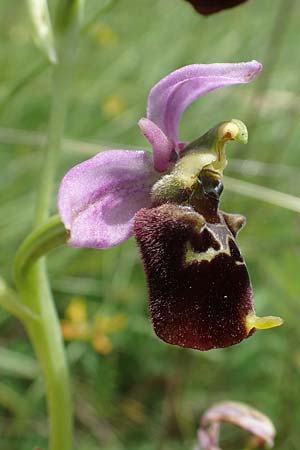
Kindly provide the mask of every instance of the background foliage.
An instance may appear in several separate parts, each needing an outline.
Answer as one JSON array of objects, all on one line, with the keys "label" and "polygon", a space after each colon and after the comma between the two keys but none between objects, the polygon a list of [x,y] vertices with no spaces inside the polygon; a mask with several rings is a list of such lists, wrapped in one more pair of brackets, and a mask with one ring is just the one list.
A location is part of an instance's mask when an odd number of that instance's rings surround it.
[{"label": "background foliage", "polygon": [[[275,448],[282,450],[299,449],[300,360],[299,341],[300,286],[299,281],[300,251],[299,214],[227,191],[225,185],[222,206],[226,211],[244,213],[249,223],[238,238],[248,265],[254,286],[258,314],[277,314],[286,320],[282,328],[256,334],[236,347],[204,353],[179,349],[160,342],[154,335],[147,315],[147,291],[137,249],[133,240],[114,249],[103,251],[62,248],[49,256],[50,270],[57,307],[62,318],[70,301],[80,295],[90,317],[101,315],[110,318],[121,314],[122,326],[115,330],[105,327],[110,346],[98,353],[89,342],[72,341],[67,344],[76,406],[76,449],[135,450],[192,449],[200,414],[215,401],[229,399],[247,402],[268,414],[275,423],[278,433]],[[299,108],[299,29],[300,5],[295,0],[251,0],[241,7],[207,18],[196,15],[188,3],[180,0],[119,0],[113,9],[82,31],[72,90],[72,102],[68,119],[61,167],[57,177],[57,185],[66,169],[105,148],[144,148],[145,143],[135,123],[144,115],[148,91],[160,78],[178,67],[195,62],[231,62],[255,59],[263,62],[265,68],[260,78],[248,86],[232,87],[210,94],[189,108],[181,123],[181,140],[193,140],[219,121],[234,117],[243,120],[249,127],[250,142],[247,147],[230,146],[228,175],[300,196]],[[25,2],[2,0],[0,6],[0,187],[0,227],[1,233],[0,276],[11,283],[12,255],[30,228],[41,160],[41,151],[49,112],[50,78],[49,67],[32,41],[32,29]],[[5,450],[26,450],[46,444],[46,422],[43,387],[31,347],[19,322],[0,309],[0,449]],[[241,449],[236,432],[228,427],[224,435],[224,449]],[[100,6],[98,0],[90,0],[87,4],[87,20],[95,15]]]}]

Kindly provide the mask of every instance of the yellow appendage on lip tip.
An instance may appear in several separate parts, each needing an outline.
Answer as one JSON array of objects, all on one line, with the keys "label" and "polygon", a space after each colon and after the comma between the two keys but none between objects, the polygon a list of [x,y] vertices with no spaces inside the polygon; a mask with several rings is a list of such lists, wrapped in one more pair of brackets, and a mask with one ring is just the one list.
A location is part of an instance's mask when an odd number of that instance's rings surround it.
[{"label": "yellow appendage on lip tip", "polygon": [[260,329],[268,329],[272,328],[277,327],[283,324],[283,319],[279,317],[273,316],[258,317],[253,313],[249,313],[246,317],[245,321],[246,323],[246,327],[248,334],[253,328]]}]

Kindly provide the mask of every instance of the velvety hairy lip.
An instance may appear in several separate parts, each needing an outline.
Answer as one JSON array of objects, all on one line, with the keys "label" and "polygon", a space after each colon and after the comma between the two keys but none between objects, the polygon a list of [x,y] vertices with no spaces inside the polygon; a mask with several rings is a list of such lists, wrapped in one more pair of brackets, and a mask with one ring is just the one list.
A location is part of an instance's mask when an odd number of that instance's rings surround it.
[{"label": "velvety hairy lip", "polygon": [[[249,333],[246,326],[246,318],[249,313],[254,313],[252,288],[247,269],[235,243],[233,236],[226,225],[215,226],[212,233],[208,225],[200,229],[197,222],[199,214],[186,213],[182,206],[166,204],[159,207],[141,210],[136,214],[134,231],[141,252],[149,287],[151,316],[155,332],[162,340],[175,345],[202,350],[225,347],[238,343],[253,333],[254,329]],[[229,244],[227,252],[220,251],[220,242],[226,242],[227,239]],[[211,260],[206,254],[211,248]],[[192,256],[188,257],[188,247]]]}]

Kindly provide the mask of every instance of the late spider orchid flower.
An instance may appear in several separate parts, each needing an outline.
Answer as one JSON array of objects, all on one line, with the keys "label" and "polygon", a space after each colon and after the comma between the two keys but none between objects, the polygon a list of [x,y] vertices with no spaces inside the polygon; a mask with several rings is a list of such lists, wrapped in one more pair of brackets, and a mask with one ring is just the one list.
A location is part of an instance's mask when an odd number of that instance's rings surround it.
[{"label": "late spider orchid flower", "polygon": [[238,5],[243,3],[248,0],[186,0],[188,1],[193,5],[196,11],[203,15],[210,15],[223,10],[226,9],[231,8]]},{"label": "late spider orchid flower", "polygon": [[244,222],[244,217],[218,212],[219,197],[222,191],[222,173],[226,166],[225,145],[228,140],[247,142],[247,129],[242,122],[235,120],[220,123],[191,144],[181,144],[178,134],[178,126],[182,113],[193,101],[212,90],[239,83],[248,83],[261,71],[261,64],[253,60],[247,63],[228,64],[190,65],[175,71],[163,79],[153,87],[148,98],[147,117],[140,120],[139,125],[143,134],[153,148],[153,157],[144,151],[112,150],[103,152],[71,169],[63,178],[59,191],[58,207],[61,218],[70,235],[69,244],[75,247],[108,248],[123,242],[134,234],[141,250],[150,292],[150,307],[153,324],[157,335],[169,343],[201,350],[232,345],[253,334],[256,328],[269,328],[281,324],[280,318],[257,318],[254,313],[252,289],[247,270],[234,238]]},{"label": "late spider orchid flower", "polygon": [[144,135],[153,148],[153,157],[147,151],[110,150],[103,152],[71,169],[64,177],[60,186],[58,201],[59,214],[66,228],[70,233],[69,245],[76,247],[86,247],[102,249],[111,247],[124,241],[133,235],[133,217],[138,210],[151,204],[151,189],[162,173],[167,171],[180,151],[180,142],[178,136],[178,127],[181,116],[185,109],[198,98],[212,90],[235,84],[250,82],[261,70],[261,64],[255,61],[236,64],[209,64],[189,65],[173,72],[156,84],[151,90],[148,98],[147,117],[140,120],[139,125]]}]

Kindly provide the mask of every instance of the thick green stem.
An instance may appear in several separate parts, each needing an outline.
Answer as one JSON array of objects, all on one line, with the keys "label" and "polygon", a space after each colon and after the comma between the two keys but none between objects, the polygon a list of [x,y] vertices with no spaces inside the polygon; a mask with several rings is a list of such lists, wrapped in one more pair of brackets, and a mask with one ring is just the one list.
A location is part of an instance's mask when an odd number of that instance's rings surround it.
[{"label": "thick green stem", "polygon": [[35,316],[38,316],[38,320],[33,320],[27,319],[25,325],[42,369],[46,387],[47,400],[50,430],[50,437],[49,450],[71,450],[73,438],[73,425],[72,412],[73,408],[71,399],[69,375],[59,323],[48,280],[45,264],[45,259],[43,258],[29,270],[25,278],[19,286],[19,289],[22,294],[24,303],[32,311]]},{"label": "thick green stem", "polygon": [[[43,370],[46,384],[50,430],[50,450],[72,450],[72,408],[69,377],[57,314],[55,308],[50,288],[44,258],[33,265],[26,277],[26,283],[22,285],[25,303],[41,318],[38,323],[31,322],[27,327],[30,337]],[[65,65],[55,67],[53,82],[53,91],[54,97],[49,129],[48,146],[42,173],[42,178],[37,205],[35,226],[38,227],[46,221],[49,215],[52,189],[57,159],[63,134],[67,103],[67,91],[69,80]]]},{"label": "thick green stem", "polygon": [[58,157],[60,152],[68,103],[68,93],[72,74],[73,58],[76,48],[76,42],[75,38],[78,32],[78,26],[76,16],[76,2],[70,1],[68,5],[74,4],[74,10],[69,8],[68,12],[70,16],[64,29],[60,28],[60,36],[58,56],[58,63],[53,68],[53,93],[47,145],[45,151],[45,158],[41,173],[41,181],[38,196],[33,233],[26,239],[20,248],[15,263],[15,270],[16,282],[25,305],[29,309],[37,316],[38,320],[26,319],[25,324],[42,369],[45,380],[50,430],[50,450],[71,450],[73,441],[73,416],[69,376],[59,322],[48,279],[45,258],[35,260],[48,249],[47,239],[43,242],[43,238],[54,231],[52,245],[57,237],[59,245],[61,241],[61,234],[55,235],[55,227],[47,229],[47,222],[50,212],[52,190],[56,171]]}]

